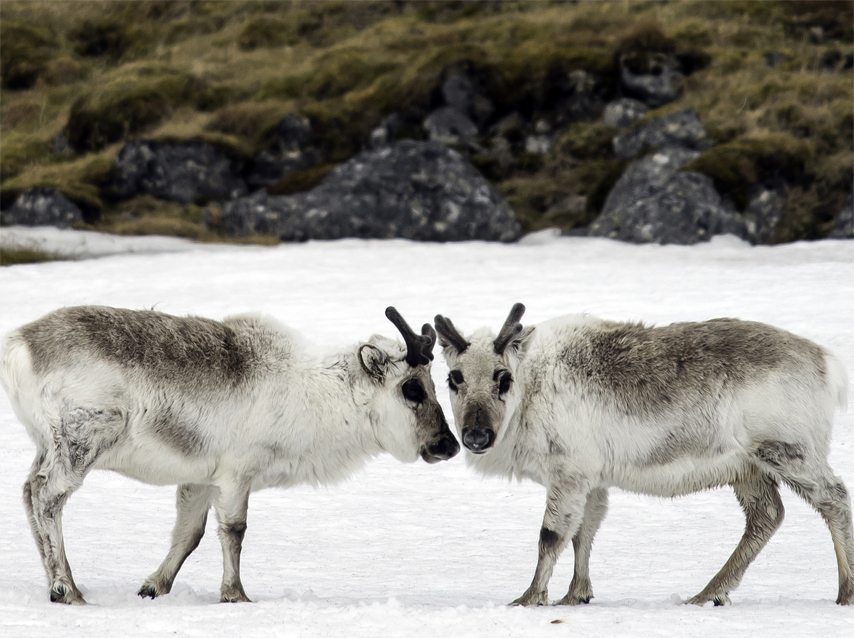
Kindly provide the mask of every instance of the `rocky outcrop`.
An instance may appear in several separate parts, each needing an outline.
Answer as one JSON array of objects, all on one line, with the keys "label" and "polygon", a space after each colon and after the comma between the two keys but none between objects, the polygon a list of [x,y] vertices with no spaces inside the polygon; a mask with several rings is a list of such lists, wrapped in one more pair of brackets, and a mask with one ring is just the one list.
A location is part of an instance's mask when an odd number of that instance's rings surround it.
[{"label": "rocky outcrop", "polygon": [[242,236],[257,234],[275,235],[285,241],[297,241],[351,237],[368,238],[403,238],[425,241],[457,241],[475,239],[494,241],[514,241],[521,235],[521,229],[511,209],[494,188],[458,153],[436,142],[401,141],[380,149],[363,151],[334,170],[313,191],[287,196],[271,196],[263,192],[225,204],[221,224],[231,235]]},{"label": "rocky outcrop", "polygon": [[246,184],[241,176],[238,164],[210,144],[194,142],[172,145],[148,141],[135,141],[124,146],[117,156],[113,168],[112,195],[119,199],[127,199],[146,194],[161,199],[186,203],[203,202],[214,199],[226,199],[240,196],[247,192]]},{"label": "rocky outcrop", "polygon": [[306,145],[313,133],[308,118],[295,114],[288,114],[281,118],[277,125],[275,138],[270,147],[262,151],[252,159],[246,172],[246,182],[248,189],[252,191],[267,187],[277,182],[288,172],[308,169],[319,161],[319,154],[316,150]]},{"label": "rocky outcrop", "polygon": [[616,238],[639,243],[681,244],[688,245],[708,240],[714,235],[730,233],[746,239],[747,229],[745,221],[731,206],[724,203],[709,177],[696,172],[678,172],[662,189],[650,197],[635,203],[628,211],[623,225]]},{"label": "rocky outcrop", "polygon": [[626,128],[645,115],[651,109],[643,103],[637,100],[630,98],[621,98],[607,104],[604,109],[602,117],[604,123],[611,128],[619,129]]},{"label": "rocky outcrop", "polygon": [[446,105],[454,109],[458,112],[470,118],[478,124],[482,124],[494,113],[494,105],[482,92],[477,89],[471,79],[463,73],[456,72],[449,75],[442,85],[442,94]]},{"label": "rocky outcrop", "polygon": [[372,130],[370,138],[370,144],[372,148],[377,149],[388,145],[393,142],[402,123],[402,117],[397,113],[393,113],[382,120],[379,125]]},{"label": "rocky outcrop", "polygon": [[453,107],[447,106],[433,111],[424,121],[423,126],[430,140],[449,145],[456,145],[474,141],[478,133],[478,128],[470,118]]},{"label": "rocky outcrop", "polygon": [[458,71],[449,75],[442,84],[441,90],[445,105],[431,112],[423,121],[423,126],[429,140],[448,145],[475,145],[480,126],[490,117],[494,110],[492,102],[479,91],[468,76]]},{"label": "rocky outcrop", "polygon": [[749,201],[743,215],[747,222],[748,238],[751,242],[762,244],[771,243],[783,217],[783,210],[785,202],[784,196],[776,190],[768,189],[758,184],[754,184],[749,190]]},{"label": "rocky outcrop", "polygon": [[624,95],[636,98],[653,108],[658,107],[673,101],[680,96],[684,74],[680,71],[678,62],[673,56],[663,53],[646,53],[640,56],[633,54],[624,54],[619,56],[618,62],[620,78],[620,88]]},{"label": "rocky outcrop", "polygon": [[835,226],[829,237],[835,239],[854,239],[854,191],[849,195],[842,209],[838,215],[836,221]]},{"label": "rocky outcrop", "polygon": [[49,188],[36,188],[18,196],[13,205],[1,213],[0,219],[3,225],[42,226],[55,226],[61,228],[67,228],[76,223],[80,223],[84,221],[81,209],[61,193]]},{"label": "rocky outcrop", "polygon": [[647,148],[659,149],[669,146],[675,146],[693,149],[704,150],[710,146],[708,142],[705,128],[697,116],[696,112],[691,109],[687,109],[654,120],[616,136],[613,140],[614,153],[619,158],[624,159],[633,157]]},{"label": "rocky outcrop", "polygon": [[589,235],[612,238],[639,243],[663,243],[692,244],[708,240],[712,235],[731,233],[743,238],[748,238],[748,228],[744,219],[715,189],[711,179],[699,173],[678,171],[682,166],[699,155],[697,151],[680,148],[666,148],[635,161],[628,167],[609,194],[602,211],[587,231]]}]

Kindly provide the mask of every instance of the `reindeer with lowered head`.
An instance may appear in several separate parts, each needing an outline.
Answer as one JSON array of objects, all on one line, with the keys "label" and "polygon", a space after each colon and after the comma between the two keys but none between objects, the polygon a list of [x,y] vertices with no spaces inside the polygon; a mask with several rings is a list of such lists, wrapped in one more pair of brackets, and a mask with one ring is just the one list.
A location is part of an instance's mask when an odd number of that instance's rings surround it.
[{"label": "reindeer with lowered head", "polygon": [[547,505],[539,537],[537,568],[531,585],[514,605],[547,605],[548,585],[556,560],[571,539],[575,556],[574,573],[568,592],[557,604],[577,605],[593,598],[587,563],[594,537],[606,513],[610,486],[645,494],[671,497],[730,484],[746,516],[746,530],[732,555],[702,591],[687,602],[725,604],[750,564],[782,523],[784,511],[779,492],[780,481],[813,506],[829,526],[838,564],[838,605],[854,604],[854,543],[849,492],[827,463],[834,409],[847,401],[847,376],[840,362],[827,350],[803,338],[765,324],[728,319],[656,327],[608,321],[580,315],[562,317],[524,328],[519,322],[526,308],[516,303],[497,337],[485,327],[464,338],[449,319],[436,315],[435,324],[450,372],[448,381],[456,426],[471,466],[483,474],[532,479],[547,488]]},{"label": "reindeer with lowered head", "polygon": [[340,481],[378,453],[388,452],[402,462],[413,462],[420,456],[430,464],[453,457],[459,450],[436,398],[430,370],[436,334],[428,323],[417,336],[392,306],[385,313],[402,334],[405,344],[375,334],[366,342],[336,351],[322,351],[307,344],[294,332],[271,318],[251,315],[231,317],[219,322],[197,317],[180,318],[157,312],[87,306],[61,309],[9,333],[4,342],[0,379],[18,416],[36,445],[37,454],[23,492],[31,529],[44,564],[52,602],[84,604],[65,555],[61,521],[63,506],[91,469],[108,469],[150,484],[177,484],[177,515],[171,548],[162,564],[143,584],[138,595],[152,598],[169,592],[180,567],[202,538],[211,504],[216,512],[224,565],[221,595],[222,602],[248,601],[241,582],[239,566],[250,492],[265,488]]}]

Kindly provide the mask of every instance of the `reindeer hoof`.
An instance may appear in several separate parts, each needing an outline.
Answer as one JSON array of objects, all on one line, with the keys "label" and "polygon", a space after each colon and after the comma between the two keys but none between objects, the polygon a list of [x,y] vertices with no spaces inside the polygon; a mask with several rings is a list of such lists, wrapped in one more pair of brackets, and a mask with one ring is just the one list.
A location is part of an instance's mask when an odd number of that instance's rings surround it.
[{"label": "reindeer hoof", "polygon": [[548,604],[548,591],[536,592],[532,592],[529,590],[519,598],[510,603],[510,606],[542,606]]},{"label": "reindeer hoof", "polygon": [[582,595],[574,594],[572,595],[568,594],[558,601],[555,605],[561,605],[576,606],[582,604],[588,604],[593,597],[592,595]]},{"label": "reindeer hoof", "polygon": [[233,588],[235,589],[222,590],[220,602],[227,603],[252,602],[246,595],[242,588]]},{"label": "reindeer hoof", "polygon": [[158,595],[155,586],[146,583],[142,585],[142,586],[138,592],[137,595],[143,598],[148,598],[155,599]]},{"label": "reindeer hoof", "polygon": [[686,601],[686,604],[691,604],[701,606],[710,601],[713,602],[714,606],[723,606],[731,603],[730,599],[727,593],[725,591],[724,593],[715,595],[714,596],[706,594],[699,594]]},{"label": "reindeer hoof", "polygon": [[83,605],[87,604],[81,593],[74,587],[59,583],[52,587],[49,594],[51,602],[73,605]]},{"label": "reindeer hoof", "polygon": [[854,605],[854,580],[849,579],[840,584],[838,595],[836,600],[836,604],[843,605]]}]

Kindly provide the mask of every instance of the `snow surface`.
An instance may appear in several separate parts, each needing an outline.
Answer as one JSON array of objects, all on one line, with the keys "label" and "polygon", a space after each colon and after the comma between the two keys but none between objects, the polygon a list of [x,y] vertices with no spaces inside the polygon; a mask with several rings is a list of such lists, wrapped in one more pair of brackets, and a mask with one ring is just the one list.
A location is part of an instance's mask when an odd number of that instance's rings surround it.
[{"label": "snow surface", "polygon": [[189,240],[175,237],[151,236],[119,236],[90,231],[82,231],[45,226],[32,227],[18,226],[11,226],[0,229],[0,251],[18,248],[34,249],[67,259],[82,259],[112,255],[166,253],[194,250],[217,250],[226,247],[216,244],[197,244]]},{"label": "snow surface", "polygon": [[[65,509],[64,525],[67,550],[76,580],[91,605],[73,608],[49,603],[41,563],[29,531],[19,493],[35,450],[2,394],[0,414],[0,636],[490,636],[854,636],[854,608],[836,606],[837,572],[830,536],[820,517],[785,489],[786,520],[723,608],[686,606],[681,602],[701,590],[733,550],[743,530],[743,518],[731,490],[719,489],[668,501],[612,490],[611,509],[598,535],[590,565],[596,599],[584,607],[511,608],[505,605],[523,592],[532,578],[545,496],[539,485],[480,478],[466,468],[462,454],[448,463],[403,465],[384,455],[344,484],[318,489],[266,490],[251,497],[241,576],[253,604],[218,604],[221,554],[211,515],[205,540],[180,571],[172,594],[152,601],[138,598],[135,591],[167,553],[174,516],[174,488],[148,486],[111,473],[93,472]],[[0,268],[0,333],[64,305],[105,304],[219,318],[246,310],[271,313],[318,343],[344,346],[376,333],[396,334],[382,312],[391,303],[415,326],[442,312],[467,332],[484,324],[497,329],[516,300],[527,304],[526,324],[573,312],[659,324],[731,316],[771,323],[812,339],[836,351],[854,378],[854,242],[838,240],[755,248],[727,236],[693,247],[624,244],[601,239],[562,238],[545,231],[514,245],[476,243],[446,244],[349,240],[277,246],[208,248],[185,244],[172,254],[132,254],[88,260]],[[830,464],[854,489],[854,398],[849,391],[851,410],[837,419]],[[566,552],[551,581],[551,599],[562,597],[572,576],[572,554]],[[447,416],[452,419],[445,388],[446,367],[438,355],[433,370]]]}]

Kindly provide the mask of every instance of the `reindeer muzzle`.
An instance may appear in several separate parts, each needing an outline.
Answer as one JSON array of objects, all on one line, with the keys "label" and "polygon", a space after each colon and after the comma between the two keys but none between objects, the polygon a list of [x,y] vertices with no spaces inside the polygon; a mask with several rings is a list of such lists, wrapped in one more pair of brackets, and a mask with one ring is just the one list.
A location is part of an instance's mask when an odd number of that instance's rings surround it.
[{"label": "reindeer muzzle", "polygon": [[470,427],[462,429],[462,437],[463,445],[472,452],[476,454],[482,454],[492,447],[495,441],[495,433],[491,428],[477,427]]},{"label": "reindeer muzzle", "polygon": [[450,459],[457,455],[460,450],[459,444],[453,436],[449,433],[444,435],[436,441],[422,449],[421,455],[425,461],[432,464],[441,461]]}]

